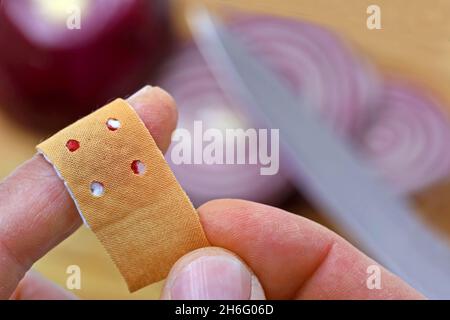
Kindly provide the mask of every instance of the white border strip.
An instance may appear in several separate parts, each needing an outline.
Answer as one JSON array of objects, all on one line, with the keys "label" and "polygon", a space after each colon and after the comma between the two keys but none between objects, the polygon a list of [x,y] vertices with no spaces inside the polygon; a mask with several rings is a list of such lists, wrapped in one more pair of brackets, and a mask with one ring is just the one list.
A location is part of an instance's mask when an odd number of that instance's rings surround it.
[{"label": "white border strip", "polygon": [[55,171],[57,175],[63,182],[65,187],[70,195],[70,196],[74,202],[78,212],[85,226],[87,226],[90,230],[90,227],[87,221],[83,215],[78,203],[72,191],[60,173],[58,169],[52,162],[45,154],[43,151],[38,148],[37,149],[37,153],[43,156],[46,161],[50,164],[51,164]]}]

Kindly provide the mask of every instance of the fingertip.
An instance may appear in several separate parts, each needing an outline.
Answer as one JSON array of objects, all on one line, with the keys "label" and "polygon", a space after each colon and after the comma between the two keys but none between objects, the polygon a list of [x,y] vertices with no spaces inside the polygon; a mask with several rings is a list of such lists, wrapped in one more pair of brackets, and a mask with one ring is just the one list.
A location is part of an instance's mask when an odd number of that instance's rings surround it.
[{"label": "fingertip", "polygon": [[154,87],[147,85],[127,99],[130,104],[136,111],[145,125],[151,133],[155,141],[160,149],[165,152],[170,144],[172,131],[176,129],[178,114],[176,104],[172,96],[162,89],[158,87]]},{"label": "fingertip", "polygon": [[78,299],[78,297],[54,283],[47,279],[37,272],[33,270],[29,270],[21,281],[10,298],[12,300],[74,300]]},{"label": "fingertip", "polygon": [[256,300],[265,299],[264,291],[259,281],[256,276],[243,260],[233,253],[225,249],[213,247],[199,249],[187,254],[177,261],[173,267],[166,281],[161,297],[164,300],[194,300],[201,299],[214,300],[218,299],[229,300],[241,299],[244,300]]}]

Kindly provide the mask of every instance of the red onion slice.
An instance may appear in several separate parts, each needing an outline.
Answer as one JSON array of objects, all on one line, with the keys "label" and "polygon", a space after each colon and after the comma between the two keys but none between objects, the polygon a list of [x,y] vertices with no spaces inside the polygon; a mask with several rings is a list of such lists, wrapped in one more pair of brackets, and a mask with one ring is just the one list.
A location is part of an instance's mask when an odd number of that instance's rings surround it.
[{"label": "red onion slice", "polygon": [[334,34],[323,28],[309,23],[265,16],[239,17],[230,24],[231,29],[255,55],[259,57],[282,78],[295,94],[309,102],[336,131],[346,136],[352,136],[365,126],[367,115],[371,107],[375,104],[380,91],[379,78],[371,65],[359,57]]},{"label": "red onion slice", "polygon": [[[334,35],[320,27],[305,23],[270,17],[238,17],[230,25],[231,30],[236,33],[255,54],[265,60],[268,66],[272,68],[295,94],[308,101],[310,106],[317,109],[326,121],[339,133],[345,136],[352,136],[363,127],[371,104],[379,92],[378,78],[369,65],[360,59]],[[177,56],[169,63],[160,84],[174,96],[178,104],[180,113],[179,127],[192,130],[193,121],[203,119],[206,125],[213,127],[238,127],[247,128],[253,119],[244,120],[239,114],[239,102],[232,100],[224,93],[196,48],[191,46],[177,52]],[[234,197],[269,203],[278,202],[286,192],[289,184],[280,173],[274,176],[261,176],[259,170],[260,166],[242,165],[174,165],[170,159],[171,149],[168,153],[168,161],[180,182],[197,205],[213,198]],[[220,66],[215,71],[220,72]]]},{"label": "red onion slice", "polygon": [[[179,110],[179,117],[178,128],[184,128],[193,133],[194,121],[203,120],[203,131],[209,128],[215,128],[222,130],[229,128],[241,128],[245,130],[250,127],[248,122],[237,114],[235,104],[226,97],[198,51],[193,45],[180,50],[178,55],[171,61],[164,72],[165,76],[160,81],[160,85],[171,93],[177,102]],[[267,203],[276,203],[283,199],[290,194],[291,186],[280,172],[271,176],[264,176],[260,174],[261,165],[241,164],[220,165],[216,164],[211,165],[205,164],[174,164],[171,157],[172,152],[176,144],[181,142],[174,142],[167,153],[166,158],[175,175],[196,206],[200,205],[209,200],[220,198],[238,198]]]},{"label": "red onion slice", "polygon": [[400,194],[404,194],[416,192],[450,175],[450,125],[445,116],[439,109],[439,104],[430,97],[416,88],[403,83],[389,81],[385,87],[384,103],[378,110],[377,118],[364,134],[362,150],[365,155]]}]

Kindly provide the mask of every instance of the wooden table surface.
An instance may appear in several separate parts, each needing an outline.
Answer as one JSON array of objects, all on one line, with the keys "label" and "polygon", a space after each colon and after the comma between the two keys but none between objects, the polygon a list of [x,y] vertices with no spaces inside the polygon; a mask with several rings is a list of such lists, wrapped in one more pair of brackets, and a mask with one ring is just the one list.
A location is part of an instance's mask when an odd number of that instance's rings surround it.
[{"label": "wooden table surface", "polygon": [[[448,106],[443,110],[450,114],[450,17],[450,1],[446,0],[280,0],[218,0],[206,2],[213,10],[224,6],[230,9],[248,10],[256,12],[268,13],[316,22],[330,27],[339,32],[384,70],[401,74],[430,90]],[[69,265],[78,265],[81,269],[82,289],[73,291],[82,298],[158,298],[161,283],[150,286],[133,294],[128,293],[124,282],[97,240],[90,231],[83,227],[62,243],[45,257],[35,264],[35,268],[64,287],[67,278],[66,269]],[[0,113],[0,178],[5,176],[34,153],[34,145],[42,138],[17,125]],[[426,221],[443,231],[446,235],[450,235],[450,183],[436,186],[418,195],[414,198]],[[173,20],[177,31],[182,37],[187,35],[186,26],[181,15],[186,5],[194,0],[173,0]],[[371,3],[381,6],[382,30],[367,30],[366,25],[366,9]],[[287,209],[307,216],[324,223],[333,228],[324,218],[295,199],[286,204]]]}]

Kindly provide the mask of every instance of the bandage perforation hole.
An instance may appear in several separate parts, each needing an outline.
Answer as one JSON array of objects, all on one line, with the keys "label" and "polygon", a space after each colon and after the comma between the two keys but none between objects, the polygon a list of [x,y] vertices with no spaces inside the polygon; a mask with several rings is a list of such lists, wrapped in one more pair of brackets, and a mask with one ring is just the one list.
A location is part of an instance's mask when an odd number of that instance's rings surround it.
[{"label": "bandage perforation hole", "polygon": [[142,161],[138,160],[134,160],[131,165],[131,168],[134,174],[142,176],[146,171],[146,166]]},{"label": "bandage perforation hole", "polygon": [[91,182],[90,189],[91,194],[95,197],[99,197],[103,196],[104,192],[104,185],[100,182],[96,181],[92,181],[94,182]]},{"label": "bandage perforation hole", "polygon": [[71,152],[73,152],[80,148],[80,144],[77,140],[71,139],[69,140],[68,140],[66,144],[66,148]]},{"label": "bandage perforation hole", "polygon": [[109,118],[106,123],[107,126],[110,131],[115,131],[121,127],[121,124],[119,120],[114,118]]}]

